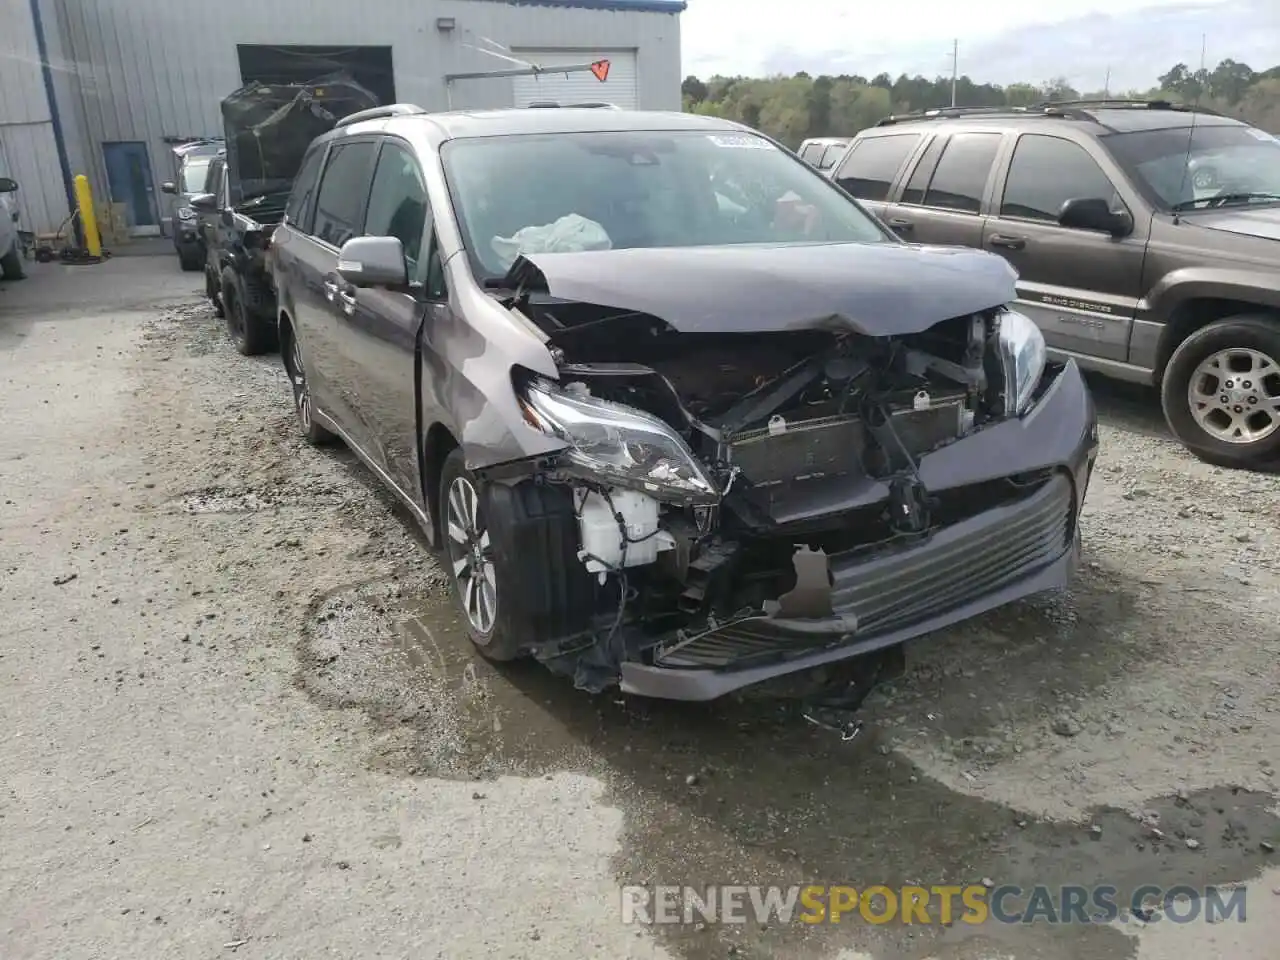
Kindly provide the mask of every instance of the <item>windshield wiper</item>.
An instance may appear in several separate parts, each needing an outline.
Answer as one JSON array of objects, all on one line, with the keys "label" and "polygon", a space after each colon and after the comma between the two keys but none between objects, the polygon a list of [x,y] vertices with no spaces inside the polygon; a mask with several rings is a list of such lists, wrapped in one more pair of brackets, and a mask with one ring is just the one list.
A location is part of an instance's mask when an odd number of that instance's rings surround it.
[{"label": "windshield wiper", "polygon": [[1195,209],[1200,205],[1207,205],[1211,204],[1222,205],[1255,201],[1280,201],[1280,194],[1264,192],[1240,192],[1236,193],[1221,194],[1193,199],[1174,204],[1171,209],[1175,212],[1182,212]]}]

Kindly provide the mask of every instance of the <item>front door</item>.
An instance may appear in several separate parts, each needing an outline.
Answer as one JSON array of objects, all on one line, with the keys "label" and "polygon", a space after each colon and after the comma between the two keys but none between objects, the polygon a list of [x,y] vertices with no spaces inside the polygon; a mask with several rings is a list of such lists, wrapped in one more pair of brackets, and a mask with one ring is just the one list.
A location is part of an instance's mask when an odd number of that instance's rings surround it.
[{"label": "front door", "polygon": [[1085,148],[1072,140],[1044,134],[1021,134],[1014,149],[1000,202],[986,222],[983,247],[1006,258],[1018,272],[1018,307],[1038,324],[1050,349],[1101,359],[1127,361],[1130,333],[1138,302],[1148,229],[1147,223],[1135,223],[1133,233],[1119,239],[1103,232],[1062,227],[1056,222],[1059,209],[1069,199],[1104,199],[1117,211],[1127,208],[1117,186]]},{"label": "front door", "polygon": [[130,236],[155,236],[160,234],[158,210],[151,165],[146,144],[140,141],[104,142],[103,147],[111,203],[123,205]]}]

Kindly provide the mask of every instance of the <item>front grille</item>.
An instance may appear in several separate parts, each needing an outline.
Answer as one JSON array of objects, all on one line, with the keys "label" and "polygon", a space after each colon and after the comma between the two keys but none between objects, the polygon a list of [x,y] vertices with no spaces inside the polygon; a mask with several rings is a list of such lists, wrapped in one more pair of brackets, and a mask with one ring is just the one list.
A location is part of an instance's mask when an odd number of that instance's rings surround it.
[{"label": "front grille", "polygon": [[1070,546],[1076,522],[1072,481],[1061,472],[1027,496],[939,529],[926,541],[893,550],[855,550],[830,556],[833,609],[857,628],[841,631],[838,622],[814,621],[812,633],[801,633],[760,614],[729,620],[695,636],[685,636],[655,652],[654,664],[665,667],[737,668],[766,659],[777,659],[907,628],[999,590],[1060,558]]}]

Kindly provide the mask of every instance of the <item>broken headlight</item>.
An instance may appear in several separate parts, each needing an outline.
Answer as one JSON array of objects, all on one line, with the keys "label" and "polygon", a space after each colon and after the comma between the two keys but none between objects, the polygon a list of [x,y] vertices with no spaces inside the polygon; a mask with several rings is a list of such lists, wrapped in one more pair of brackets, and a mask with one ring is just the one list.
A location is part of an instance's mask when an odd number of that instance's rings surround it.
[{"label": "broken headlight", "polygon": [[520,397],[526,417],[535,427],[570,444],[561,457],[581,476],[604,483],[639,490],[659,500],[682,502],[714,502],[719,493],[682,438],[660,419],[632,408],[563,389],[542,380],[529,385]]},{"label": "broken headlight", "polygon": [[1005,311],[999,316],[998,349],[1004,381],[1006,412],[1019,416],[1026,412],[1044,370],[1046,361],[1046,346],[1042,333],[1031,319],[1018,312]]}]

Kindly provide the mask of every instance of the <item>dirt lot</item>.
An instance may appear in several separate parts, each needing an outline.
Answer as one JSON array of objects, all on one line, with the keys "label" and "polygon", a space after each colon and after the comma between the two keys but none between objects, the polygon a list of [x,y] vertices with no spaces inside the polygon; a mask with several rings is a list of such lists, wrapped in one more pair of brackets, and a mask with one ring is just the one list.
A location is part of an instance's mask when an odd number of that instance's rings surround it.
[{"label": "dirt lot", "polygon": [[[32,279],[0,289],[0,504],[0,958],[35,958],[602,957],[918,960],[1263,960],[1280,940],[1280,626],[1280,478],[1207,468],[1169,442],[1145,394],[1100,387],[1104,447],[1084,526],[1087,566],[1074,592],[1020,605],[910,646],[908,674],[869,702],[867,733],[848,743],[771,706],[691,707],[585,695],[532,666],[497,671],[473,657],[456,630],[437,565],[405,518],[348,453],[308,449],[297,439],[278,358],[240,359],[170,256],[36,270]],[[1248,922],[1063,926],[739,926],[640,929],[620,923],[618,883],[983,883],[1248,884]]]}]

